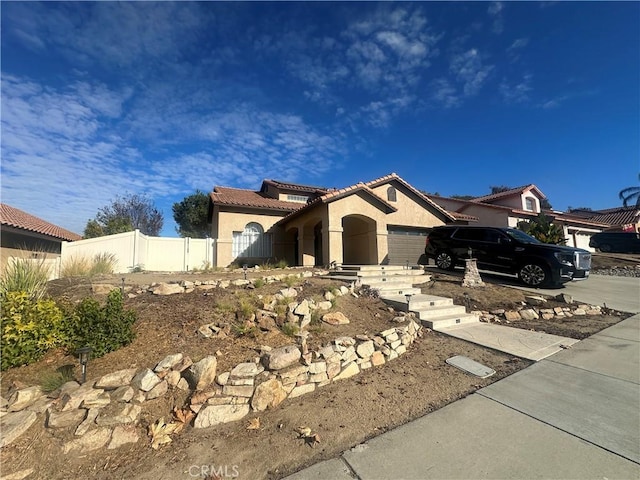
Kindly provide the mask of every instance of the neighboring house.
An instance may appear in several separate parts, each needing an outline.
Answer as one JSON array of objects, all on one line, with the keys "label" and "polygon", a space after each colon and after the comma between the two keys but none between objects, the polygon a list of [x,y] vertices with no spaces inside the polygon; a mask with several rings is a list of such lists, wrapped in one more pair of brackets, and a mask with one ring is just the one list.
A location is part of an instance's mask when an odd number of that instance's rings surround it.
[{"label": "neighboring house", "polygon": [[259,191],[217,186],[210,195],[209,220],[214,241],[214,266],[225,266],[233,263],[259,263],[274,259],[285,260],[288,264],[305,266],[337,264],[417,264],[424,253],[425,237],[432,227],[449,223],[464,223],[474,219],[465,214],[454,214],[446,211],[397,175],[393,173],[366,183],[359,183],[343,189],[331,189],[270,180],[264,180]]},{"label": "neighboring house", "polygon": [[607,224],[608,226],[607,230],[614,231],[640,232],[640,208],[637,206],[630,206],[628,207],[618,207],[599,210],[573,209],[568,212],[568,215],[576,216],[591,221]]},{"label": "neighboring house", "polygon": [[80,240],[81,236],[16,208],[0,203],[0,219],[1,267],[3,271],[9,259],[15,257],[22,257],[26,255],[32,258],[40,258],[44,256],[48,261],[59,258],[61,251],[61,242]]},{"label": "neighboring house", "polygon": [[517,227],[518,222],[535,219],[541,212],[552,219],[553,223],[562,227],[567,241],[565,245],[592,250],[589,245],[590,236],[605,229],[610,225],[601,221],[592,220],[561,212],[541,209],[541,202],[547,197],[534,184],[524,186],[511,189],[506,191],[467,200],[429,195],[429,198],[442,207],[452,212],[470,215],[476,217],[480,225],[503,227]]}]

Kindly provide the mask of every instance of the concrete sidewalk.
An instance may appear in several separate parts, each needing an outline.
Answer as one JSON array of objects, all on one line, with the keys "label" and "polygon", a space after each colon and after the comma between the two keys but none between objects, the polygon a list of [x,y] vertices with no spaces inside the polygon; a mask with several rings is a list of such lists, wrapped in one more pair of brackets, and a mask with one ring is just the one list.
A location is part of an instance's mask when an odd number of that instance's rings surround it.
[{"label": "concrete sidewalk", "polygon": [[346,452],[338,458],[322,462],[288,477],[292,479],[514,479],[518,478],[577,479],[640,479],[640,315],[636,315],[532,366],[480,390],[466,398],[373,439]]}]

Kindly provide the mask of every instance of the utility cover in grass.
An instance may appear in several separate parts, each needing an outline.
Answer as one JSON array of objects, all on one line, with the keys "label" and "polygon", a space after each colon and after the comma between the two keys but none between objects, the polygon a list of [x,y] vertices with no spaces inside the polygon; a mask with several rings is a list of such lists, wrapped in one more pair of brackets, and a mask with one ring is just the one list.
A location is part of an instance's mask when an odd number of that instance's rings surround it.
[{"label": "utility cover in grass", "polygon": [[481,364],[467,357],[463,356],[455,356],[446,360],[446,363],[462,370],[473,375],[477,376],[481,378],[486,378],[491,376],[495,374],[495,370]]}]

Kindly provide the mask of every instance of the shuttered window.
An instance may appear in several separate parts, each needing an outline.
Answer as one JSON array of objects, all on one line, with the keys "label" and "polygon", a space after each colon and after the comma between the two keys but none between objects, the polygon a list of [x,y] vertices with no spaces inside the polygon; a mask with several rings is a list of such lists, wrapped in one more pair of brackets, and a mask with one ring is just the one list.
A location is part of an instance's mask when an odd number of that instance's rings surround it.
[{"label": "shuttered window", "polygon": [[254,257],[267,258],[272,256],[272,249],[271,234],[265,234],[261,225],[257,223],[253,222],[246,225],[243,232],[233,232],[233,243],[232,250],[233,258],[244,257]]}]

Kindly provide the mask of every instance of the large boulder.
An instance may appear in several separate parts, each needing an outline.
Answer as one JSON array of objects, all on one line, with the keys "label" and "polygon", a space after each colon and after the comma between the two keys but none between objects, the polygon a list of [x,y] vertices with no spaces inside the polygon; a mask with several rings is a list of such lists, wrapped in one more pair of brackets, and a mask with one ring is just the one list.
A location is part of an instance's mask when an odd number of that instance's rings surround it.
[{"label": "large boulder", "polygon": [[262,383],[256,387],[255,392],[251,400],[251,406],[254,411],[263,411],[269,408],[274,408],[282,402],[287,397],[287,393],[284,389],[282,383],[276,379],[272,379]]},{"label": "large boulder", "polygon": [[100,388],[108,390],[114,390],[120,387],[129,385],[133,379],[136,373],[137,369],[124,369],[105,375],[98,380],[95,384],[96,388]]},{"label": "large boulder", "polygon": [[241,419],[249,413],[250,409],[249,404],[240,404],[238,405],[214,405],[208,406],[200,410],[194,422],[194,428],[204,428]]},{"label": "large boulder", "polygon": [[203,390],[211,384],[215,380],[217,364],[217,360],[215,356],[207,356],[187,369],[183,375],[191,388],[197,391]]},{"label": "large boulder", "polygon": [[294,345],[290,345],[273,349],[265,354],[262,358],[263,363],[266,368],[270,370],[279,370],[290,366],[298,362],[302,355],[298,347]]},{"label": "large boulder", "polygon": [[10,444],[30,428],[37,418],[36,412],[24,411],[8,413],[0,418],[0,429],[2,433],[0,436],[0,447]]}]

